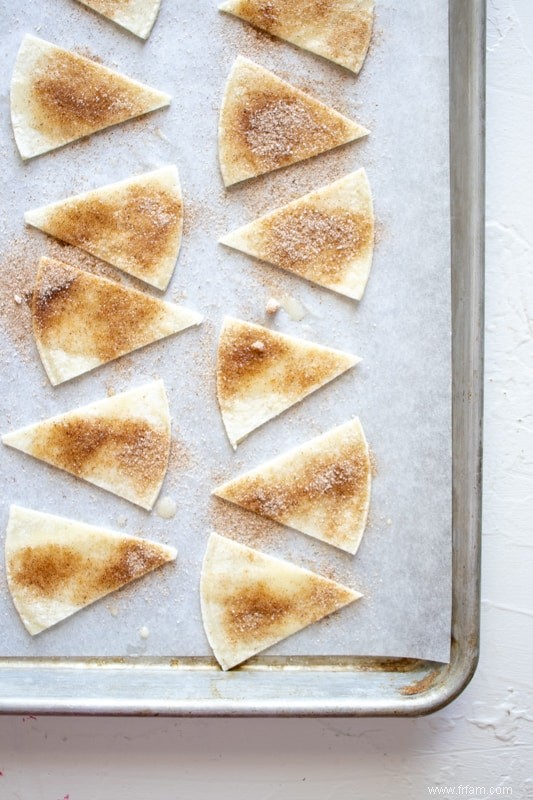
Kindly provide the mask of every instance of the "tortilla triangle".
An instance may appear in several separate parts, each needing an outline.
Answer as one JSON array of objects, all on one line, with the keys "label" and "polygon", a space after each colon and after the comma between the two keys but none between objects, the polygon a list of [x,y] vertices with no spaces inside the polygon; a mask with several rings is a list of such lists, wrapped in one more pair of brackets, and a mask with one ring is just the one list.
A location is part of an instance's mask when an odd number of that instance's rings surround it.
[{"label": "tortilla triangle", "polygon": [[211,534],[208,544],[201,573],[201,606],[205,632],[218,662],[225,671],[302,629],[360,598],[361,594],[329,579],[285,561],[265,554],[217,534]]},{"label": "tortilla triangle", "polygon": [[219,121],[219,156],[222,175],[226,186],[299,162],[367,135],[367,130],[253,62],[239,56],[234,63],[226,85]]},{"label": "tortilla triangle", "polygon": [[360,359],[347,353],[274,331],[242,320],[225,317],[219,341],[217,359],[217,396],[228,438],[234,448],[251,432],[304,398],[358,363]]},{"label": "tortilla triangle", "polygon": [[353,554],[357,551],[365,528],[370,500],[371,480],[371,467],[367,443],[359,419],[354,419],[285,453],[218,487],[213,493],[219,497]]},{"label": "tortilla triangle", "polygon": [[147,39],[150,34],[160,8],[161,0],[122,0],[118,4],[107,0],[78,0],[84,5],[92,9],[143,39]]},{"label": "tortilla triangle", "polygon": [[221,243],[246,253],[348,297],[360,299],[364,292],[372,264],[374,229],[374,220],[371,190],[365,170],[361,169],[329,185],[312,192],[224,236]]},{"label": "tortilla triangle", "polygon": [[15,140],[22,159],[29,159],[113,125],[169,105],[170,96],[125,76],[94,61],[30,35],[25,35],[17,55],[11,82],[11,117]]},{"label": "tortilla triangle", "polygon": [[161,380],[124,393],[118,394],[42,421],[2,436],[3,443],[70,473],[147,509],[151,509],[158,495],[166,473],[170,448],[170,419],[167,396]]},{"label": "tortilla triangle", "polygon": [[58,239],[80,248],[159,289],[166,289],[173,272],[180,247],[183,221],[183,204],[178,172],[174,165],[163,168],[93,190],[26,212],[25,222]]},{"label": "tortilla triangle", "polygon": [[201,322],[201,316],[195,312],[166,302],[50,258],[42,257],[40,263],[32,298],[32,323],[37,346],[43,365],[52,384],[56,385],[95,368],[130,352]]},{"label": "tortilla triangle", "polygon": [[30,634],[34,635],[54,625],[101,598],[176,558],[175,548],[80,522],[11,505],[5,543],[7,580],[12,599],[24,625]]},{"label": "tortilla triangle", "polygon": [[372,30],[374,5],[374,0],[350,0],[346,2],[325,3],[321,0],[313,0],[305,3],[282,0],[270,0],[266,3],[262,0],[227,0],[219,6],[220,10],[234,15],[275,36],[341,65],[356,73],[360,71],[368,49]]}]

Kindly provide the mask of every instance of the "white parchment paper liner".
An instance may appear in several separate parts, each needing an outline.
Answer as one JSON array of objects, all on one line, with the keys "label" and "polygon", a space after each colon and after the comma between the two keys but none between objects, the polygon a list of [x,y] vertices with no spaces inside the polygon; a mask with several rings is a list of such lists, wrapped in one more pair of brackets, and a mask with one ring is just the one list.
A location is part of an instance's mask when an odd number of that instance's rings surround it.
[{"label": "white parchment paper liner", "polygon": [[[2,430],[7,431],[161,376],[167,387],[177,444],[162,494],[176,499],[178,512],[167,521],[5,447],[0,449],[2,484],[0,530],[4,532],[10,502],[165,541],[179,548],[177,562],[31,640],[12,607],[0,564],[0,656],[209,655],[210,651],[202,629],[198,591],[200,567],[209,531],[214,529],[342,581],[364,593],[365,599],[270,650],[271,654],[411,656],[446,661],[449,654],[451,599],[451,486],[448,81],[447,3],[443,0],[378,1],[373,45],[359,78],[326,61],[266,37],[237,20],[218,13],[212,0],[178,5],[164,0],[153,34],[145,44],[71,1],[5,3],[0,100],[1,186],[6,213],[0,224],[3,329],[0,353]],[[24,210],[170,163],[178,164],[186,203],[186,222],[182,251],[166,299],[180,301],[204,314],[207,323],[54,389],[48,384],[28,331],[18,330],[11,320],[16,295],[39,255],[59,251],[46,236],[23,227]],[[377,464],[369,525],[356,558],[273,524],[263,523],[209,496],[215,484],[355,416],[360,416]],[[26,31],[68,48],[97,55],[103,62],[173,95],[172,107],[23,164],[17,155],[9,122],[9,81],[16,51]],[[364,300],[358,304],[217,245],[218,236],[277,206],[362,166],[369,172],[378,223],[374,266]],[[284,293],[299,299],[309,311],[299,323],[281,311],[270,323],[274,328],[356,353],[365,359],[360,366],[249,437],[234,454],[225,437],[214,394],[215,343],[224,313],[264,324],[266,300]],[[218,169],[216,139],[219,103],[232,60],[240,53],[257,61],[372,129],[369,139],[224,192]]]}]

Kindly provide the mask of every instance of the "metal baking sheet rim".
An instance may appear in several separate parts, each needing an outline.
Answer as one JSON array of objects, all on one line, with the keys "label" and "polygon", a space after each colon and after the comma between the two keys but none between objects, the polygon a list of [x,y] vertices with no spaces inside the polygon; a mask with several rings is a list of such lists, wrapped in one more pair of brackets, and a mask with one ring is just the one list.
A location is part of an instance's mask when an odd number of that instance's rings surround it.
[{"label": "metal baking sheet rim", "polygon": [[262,658],[224,674],[212,659],[0,659],[0,713],[115,715],[220,716],[414,716],[435,712],[456,698],[466,688],[476,669],[479,649],[479,618],[483,381],[485,50],[486,0],[449,0],[450,61],[451,229],[453,376],[453,602],[450,663],[446,665],[408,659],[344,658],[340,659]]}]

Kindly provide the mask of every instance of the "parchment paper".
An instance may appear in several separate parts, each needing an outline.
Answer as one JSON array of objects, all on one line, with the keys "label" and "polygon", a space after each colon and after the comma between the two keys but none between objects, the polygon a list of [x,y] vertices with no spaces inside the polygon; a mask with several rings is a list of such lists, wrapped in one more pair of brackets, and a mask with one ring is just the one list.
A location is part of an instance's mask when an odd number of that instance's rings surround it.
[{"label": "parchment paper", "polygon": [[[257,32],[246,24],[217,12],[214,0],[165,1],[151,37],[145,44],[72,0],[2,2],[1,100],[1,182],[4,210],[0,226],[2,432],[162,377],[167,384],[174,426],[174,453],[162,494],[177,501],[177,516],[167,521],[6,447],[0,447],[2,485],[0,531],[5,531],[8,507],[14,503],[175,544],[178,561],[32,639],[23,628],[12,605],[0,564],[0,655],[35,656],[210,655],[202,627],[198,592],[200,568],[209,531],[216,530],[342,581],[363,592],[365,599],[273,648],[271,654],[410,656],[446,661],[449,655],[451,590],[451,488],[448,77],[447,1],[443,0],[378,0],[372,48],[359,78],[337,66]],[[171,163],[178,164],[186,202],[185,235],[175,274],[166,296],[205,314],[204,325],[140,351],[54,389],[48,383],[33,344],[25,301],[40,254],[51,254],[80,265],[97,263],[23,226],[24,210]],[[359,414],[374,456],[376,468],[369,525],[355,558],[209,497],[215,484],[355,416]],[[26,31],[99,60],[173,95],[171,108],[125,124],[24,164],[17,154],[9,122],[9,83],[16,52]],[[373,188],[378,227],[374,265],[365,298],[358,304],[217,245],[219,235],[363,165]],[[232,61],[240,52],[326,101],[372,130],[368,139],[224,192],[218,170],[216,136],[219,103]],[[217,335],[226,313],[361,355],[363,364],[251,435],[234,454],[225,436],[215,397],[214,374]],[[309,311],[298,322],[282,311],[268,322],[264,309],[270,296],[295,296]]]}]

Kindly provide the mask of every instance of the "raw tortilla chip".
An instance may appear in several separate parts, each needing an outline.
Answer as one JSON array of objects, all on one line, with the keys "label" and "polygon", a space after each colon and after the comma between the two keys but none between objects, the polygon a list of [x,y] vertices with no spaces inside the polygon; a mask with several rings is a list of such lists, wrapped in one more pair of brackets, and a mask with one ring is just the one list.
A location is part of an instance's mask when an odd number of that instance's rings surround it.
[{"label": "raw tortilla chip", "polygon": [[217,360],[217,395],[228,438],[234,448],[251,432],[304,398],[358,363],[360,359],[347,353],[274,331],[248,322],[226,316],[219,340]]},{"label": "raw tortilla chip", "polygon": [[147,509],[151,509],[158,495],[166,473],[170,449],[171,425],[167,397],[163,382],[158,381],[127,392],[115,395],[63,414],[39,422],[3,436],[3,443],[72,474]]},{"label": "raw tortilla chip", "polygon": [[373,22],[374,0],[337,0],[325,3],[324,0],[309,0],[303,4],[300,0],[227,0],[219,6],[220,10],[234,15],[275,36],[341,65],[356,73],[360,71],[369,46]]},{"label": "raw tortilla chip", "polygon": [[246,509],[279,522],[352,554],[357,551],[365,528],[369,508],[371,485],[371,467],[367,443],[359,419],[354,419],[285,453],[218,487],[213,494]]},{"label": "raw tortilla chip", "polygon": [[361,594],[336,582],[277,558],[265,554],[217,534],[211,534],[201,572],[201,604],[204,627],[208,640],[221,667],[228,670],[289,636],[360,598]]},{"label": "raw tortilla chip", "polygon": [[16,59],[11,82],[11,117],[15,140],[22,159],[29,159],[111,126],[169,105],[170,96],[103,66],[96,62],[27,34],[23,40]]},{"label": "raw tortilla chip", "polygon": [[54,625],[101,598],[176,558],[177,549],[151,541],[17,506],[11,506],[6,536],[5,548],[7,579],[9,590],[22,622],[30,634],[34,635]]},{"label": "raw tortilla chip", "polygon": [[221,243],[273,264],[306,279],[351,298],[362,299],[372,264],[374,231],[373,202],[369,183],[364,169],[360,169],[331,184],[312,192],[224,236]]},{"label": "raw tortilla chip", "polygon": [[166,302],[50,258],[42,257],[40,263],[32,298],[32,317],[34,336],[43,365],[52,384],[56,385],[88,371],[130,352],[201,322],[201,316],[195,312]]},{"label": "raw tortilla chip", "polygon": [[76,246],[159,289],[166,289],[173,273],[181,242],[183,219],[183,204],[178,172],[174,165],[163,168],[81,194],[26,212],[25,222],[60,240]]},{"label": "raw tortilla chip", "polygon": [[296,163],[360,138],[368,134],[366,129],[251,61],[240,56],[235,61],[226,86],[219,121],[219,156],[222,175],[226,186]]},{"label": "raw tortilla chip", "polygon": [[82,4],[92,9],[143,39],[147,39],[155,22],[160,8],[161,0],[77,0]]}]

